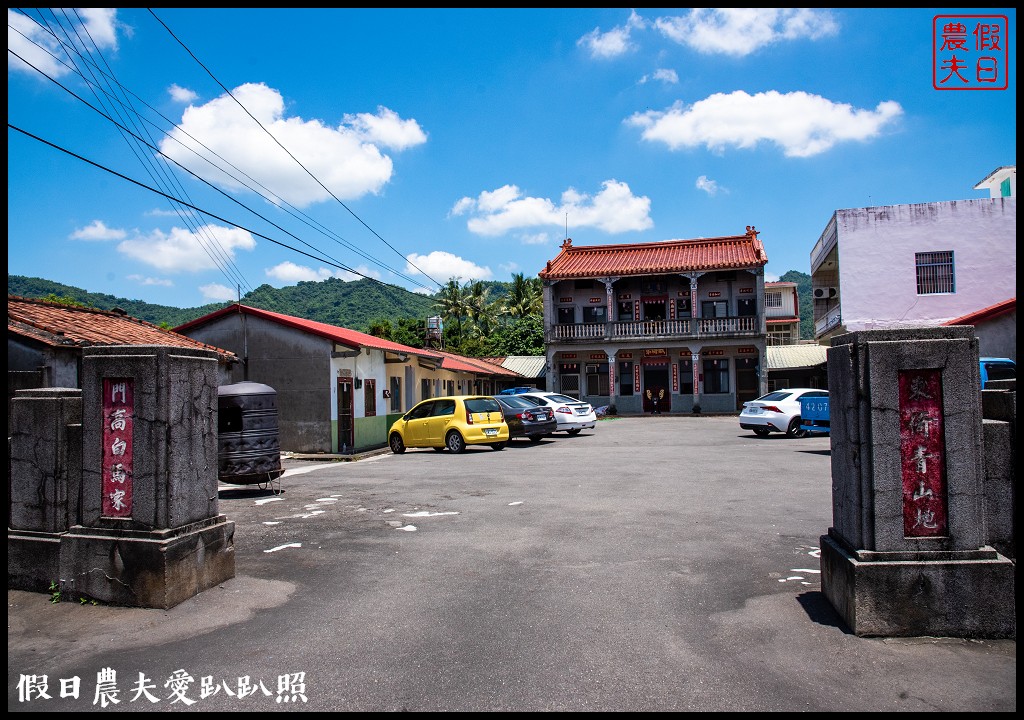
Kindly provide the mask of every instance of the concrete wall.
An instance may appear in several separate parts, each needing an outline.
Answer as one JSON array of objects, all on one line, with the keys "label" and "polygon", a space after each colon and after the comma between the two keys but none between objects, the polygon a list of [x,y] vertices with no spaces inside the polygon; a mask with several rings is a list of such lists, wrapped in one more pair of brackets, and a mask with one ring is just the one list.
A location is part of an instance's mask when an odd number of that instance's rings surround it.
[{"label": "concrete wall", "polygon": [[[840,210],[836,214],[839,254],[840,289],[843,324],[849,332],[889,327],[940,324],[1016,296],[1016,198],[999,198],[874,207]],[[953,251],[956,291],[950,294],[918,295],[916,287],[915,252]]]},{"label": "concrete wall", "polygon": [[979,341],[979,354],[983,357],[1005,357],[1016,361],[1016,310],[994,319],[975,326],[975,334]]},{"label": "concrete wall", "polygon": [[[250,315],[230,314],[189,331],[188,336],[211,345],[235,352],[241,359],[248,353],[248,377],[244,378],[241,364],[233,370],[232,383],[245,379],[271,386],[277,393],[280,443],[282,450],[297,452],[330,452],[332,441],[332,413],[336,413],[332,400],[331,352],[334,345],[327,339]],[[246,329],[243,335],[243,317]]]}]

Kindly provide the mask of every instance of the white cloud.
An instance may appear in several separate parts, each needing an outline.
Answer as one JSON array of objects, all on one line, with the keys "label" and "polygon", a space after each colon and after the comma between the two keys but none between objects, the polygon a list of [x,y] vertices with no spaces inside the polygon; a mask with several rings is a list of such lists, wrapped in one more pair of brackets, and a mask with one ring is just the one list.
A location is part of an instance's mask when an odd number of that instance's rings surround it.
[{"label": "white cloud", "polygon": [[359,133],[364,141],[378,144],[398,150],[404,149],[425,143],[428,137],[415,120],[401,120],[397,113],[380,105],[376,116],[368,113],[348,114],[344,115],[344,122],[349,124],[355,132]]},{"label": "white cloud", "polygon": [[511,275],[512,274],[519,270],[519,265],[513,261],[509,261],[511,262],[499,264],[499,269]]},{"label": "white cloud", "polygon": [[[74,66],[67,58],[67,54],[53,34],[41,27],[39,23],[23,14],[8,7],[8,70],[37,74],[35,70],[16,57],[15,53],[47,75],[56,78],[70,73]],[[101,50],[117,50],[117,28],[124,28],[116,19],[117,10],[112,8],[79,8],[73,12],[61,13],[62,23],[68,26],[68,32],[88,34]]]},{"label": "white cloud", "polygon": [[579,39],[576,45],[586,48],[592,57],[605,59],[617,57],[635,48],[631,40],[631,34],[633,30],[644,29],[646,22],[632,9],[631,13],[625,25],[618,26],[602,34],[600,28],[596,28]]},{"label": "white cloud", "polygon": [[[122,242],[117,246],[118,251],[134,259],[166,272],[201,271],[219,268],[213,258],[218,258],[223,264],[224,258],[233,260],[236,250],[253,250],[257,244],[249,231],[206,224],[196,233],[183,228],[174,228],[168,233],[158,230]],[[212,246],[214,239],[218,247]]]},{"label": "white cloud", "polygon": [[649,75],[645,75],[639,80],[640,84],[644,84],[650,81],[657,80],[667,84],[678,84],[679,80],[677,72],[672,69],[659,68],[653,73]]},{"label": "white cloud", "polygon": [[126,231],[107,227],[101,220],[95,220],[87,226],[77,229],[70,234],[70,239],[94,241],[120,240],[127,236]]},{"label": "white cloud", "polygon": [[464,282],[470,280],[487,280],[492,278],[492,272],[489,267],[482,267],[453,254],[443,251],[433,251],[425,255],[413,253],[407,256],[406,273],[411,274],[423,273],[442,282],[446,282],[449,278],[457,278]]},{"label": "white cloud", "polygon": [[174,283],[169,279],[147,277],[136,274],[133,274],[126,276],[128,280],[131,280],[145,286],[158,286],[173,287]]},{"label": "white cloud", "polygon": [[189,89],[181,87],[176,84],[172,84],[168,89],[168,93],[175,102],[184,103],[190,103],[197,99],[198,97],[197,93]]},{"label": "white cloud", "polygon": [[212,283],[198,287],[204,298],[212,302],[227,302],[236,301],[238,297],[236,290],[217,283]]},{"label": "white cloud", "polygon": [[805,38],[814,40],[835,35],[838,31],[838,25],[830,12],[807,8],[694,8],[685,16],[660,17],[654,21],[654,26],[667,38],[702,53],[745,56],[773,43]]},{"label": "white cloud", "polygon": [[[171,131],[177,141],[167,138],[161,142],[161,151],[211,181],[231,190],[242,191],[245,185],[226,174],[197,161],[194,154],[180,145],[193,146],[192,136],[211,149],[197,148],[206,157],[213,151],[237,168],[228,170],[242,180],[245,174],[255,179],[279,198],[300,208],[335,197],[344,200],[378,193],[391,178],[393,170],[392,158],[383,154],[375,143],[395,148],[404,148],[427,141],[425,135],[414,120],[404,121],[387,108],[378,108],[377,115],[345,115],[343,123],[333,129],[320,121],[285,115],[285,102],[279,92],[263,84],[249,83],[233,89],[232,94],[249,112],[242,110],[232,98],[224,95],[203,105],[187,107],[177,129]],[[273,135],[276,141],[267,135],[263,128]],[[262,128],[247,113],[259,120]]]},{"label": "white cloud", "polygon": [[519,236],[521,243],[527,245],[539,245],[548,243],[552,237],[546,232],[538,232],[540,233],[528,234],[524,234]]},{"label": "white cloud", "polygon": [[808,157],[825,152],[840,142],[869,140],[877,135],[903,113],[901,106],[892,100],[879,103],[874,110],[860,109],[803,92],[782,93],[772,91],[751,95],[741,90],[729,94],[717,93],[690,106],[677,102],[668,110],[637,113],[626,120],[627,124],[642,128],[642,139],[664,143],[671,149],[704,145],[712,151],[722,151],[725,147],[752,148],[762,141],[777,144],[788,157]]},{"label": "white cloud", "polygon": [[713,196],[718,193],[721,189],[716,181],[710,179],[704,175],[700,175],[695,182],[695,188],[705,191],[709,195]]},{"label": "white cloud", "polygon": [[467,222],[468,229],[477,235],[496,236],[518,229],[546,226],[565,227],[566,223],[573,228],[590,227],[613,233],[642,230],[652,227],[649,198],[634,196],[627,184],[613,179],[602,182],[603,189],[592,198],[571,188],[564,192],[559,205],[546,198],[523,197],[518,186],[507,185],[492,191],[485,191],[474,201],[468,198],[461,199],[456,205],[463,213],[475,213]]},{"label": "white cloud", "polygon": [[363,279],[367,277],[380,279],[380,273],[371,269],[367,265],[362,265],[351,268],[354,272],[338,269],[330,269],[322,267],[315,269],[288,261],[284,261],[273,267],[265,269],[265,274],[272,279],[286,285],[293,284],[303,281],[322,281],[332,277],[341,279],[346,282]]}]

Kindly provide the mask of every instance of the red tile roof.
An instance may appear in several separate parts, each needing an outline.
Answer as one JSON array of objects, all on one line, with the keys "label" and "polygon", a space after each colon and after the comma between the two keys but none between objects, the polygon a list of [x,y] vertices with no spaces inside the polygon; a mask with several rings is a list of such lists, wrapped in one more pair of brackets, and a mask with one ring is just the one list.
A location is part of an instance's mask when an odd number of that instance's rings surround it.
[{"label": "red tile roof", "polygon": [[980,322],[986,322],[1016,309],[1016,298],[1011,298],[1001,302],[955,319],[946,322],[943,324],[947,326],[958,325],[975,325]]},{"label": "red tile roof", "polygon": [[520,374],[482,358],[471,358],[443,351],[433,350],[444,358],[441,367],[443,369],[503,376],[510,378],[520,378]]},{"label": "red tile roof", "polygon": [[764,248],[753,227],[748,227],[745,235],[689,240],[675,240],[647,243],[573,247],[571,239],[564,240],[560,252],[538,275],[543,279],[591,278],[604,276],[645,275],[681,272],[739,269],[765,265],[768,261]]},{"label": "red tile roof", "polygon": [[407,346],[354,330],[243,305],[234,304],[177,327],[175,330],[183,333],[229,314],[241,312],[323,337],[352,348],[367,347],[389,352],[413,355],[440,361],[440,368],[464,372],[480,373],[518,377],[517,374],[481,360],[470,358],[432,349],[424,349]]},{"label": "red tile roof", "polygon": [[175,332],[119,312],[72,306],[35,299],[8,295],[8,332],[54,347],[82,347],[112,345],[161,345],[211,350],[217,353],[221,362],[233,362],[238,360],[232,352],[203,343]]},{"label": "red tile roof", "polygon": [[411,354],[438,359],[438,355],[432,351],[407,346],[354,330],[253,307],[242,305],[236,303],[201,317],[177,327],[175,331],[183,333],[230,314],[241,312],[326,338],[351,348],[367,347],[396,353]]}]

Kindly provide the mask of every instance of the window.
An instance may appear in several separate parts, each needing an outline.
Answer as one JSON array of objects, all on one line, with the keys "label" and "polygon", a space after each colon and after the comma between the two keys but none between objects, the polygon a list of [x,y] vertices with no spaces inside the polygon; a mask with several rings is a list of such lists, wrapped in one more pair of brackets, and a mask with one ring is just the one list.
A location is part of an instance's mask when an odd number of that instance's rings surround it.
[{"label": "window", "polygon": [[609,384],[608,363],[597,363],[595,364],[587,364],[586,369],[587,395],[594,396],[610,396]]},{"label": "window", "polygon": [[737,301],[737,312],[738,316],[743,317],[756,316],[756,305],[753,299],[744,298]]},{"label": "window", "polygon": [[606,319],[606,306],[585,306],[583,309],[583,323],[604,323]]},{"label": "window", "polygon": [[679,298],[676,301],[676,318],[689,318],[691,315],[691,301],[689,297]]},{"label": "window", "polygon": [[782,308],[782,292],[766,292],[765,297],[765,308]]},{"label": "window", "polygon": [[364,393],[364,417],[371,417],[376,415],[376,400],[375,387],[376,383],[375,379],[368,379],[363,381]]},{"label": "window", "polygon": [[927,294],[950,293],[955,292],[953,251],[915,253],[917,287],[917,294]]},{"label": "window", "polygon": [[455,411],[455,401],[451,399],[444,399],[442,400],[437,400],[433,405],[431,416],[442,416],[453,415]]},{"label": "window", "polygon": [[389,378],[390,388],[390,411],[393,413],[401,412],[402,407],[401,396],[401,377],[393,376]]},{"label": "window", "polygon": [[430,401],[423,402],[415,406],[408,414],[408,419],[421,419],[430,416],[434,403]]},{"label": "window", "polygon": [[729,361],[717,359],[714,360],[708,359],[703,362],[704,368],[704,394],[722,394],[729,393]]},{"label": "window", "polygon": [[703,301],[701,308],[702,318],[723,318],[728,316],[728,301]]},{"label": "window", "polygon": [[692,358],[686,358],[679,361],[680,393],[684,395],[693,395],[693,365]]},{"label": "window", "polygon": [[772,346],[796,344],[792,341],[792,333],[788,330],[773,330],[768,332],[767,339],[767,344]]},{"label": "window", "polygon": [[561,363],[559,367],[559,373],[560,391],[570,393],[578,393],[580,388],[579,363]]},{"label": "window", "polygon": [[421,400],[425,400],[431,398],[430,385],[430,380],[425,378],[421,380]]},{"label": "window", "polygon": [[630,301],[618,302],[618,315],[617,319],[620,321],[634,321],[634,304]]},{"label": "window", "polygon": [[558,307],[557,312],[558,316],[557,321],[560,324],[571,324],[575,323],[575,307],[570,306],[568,307]]},{"label": "window", "polygon": [[619,373],[618,377],[619,383],[619,396],[632,396],[634,391],[633,364],[631,361],[624,361],[619,363]]}]

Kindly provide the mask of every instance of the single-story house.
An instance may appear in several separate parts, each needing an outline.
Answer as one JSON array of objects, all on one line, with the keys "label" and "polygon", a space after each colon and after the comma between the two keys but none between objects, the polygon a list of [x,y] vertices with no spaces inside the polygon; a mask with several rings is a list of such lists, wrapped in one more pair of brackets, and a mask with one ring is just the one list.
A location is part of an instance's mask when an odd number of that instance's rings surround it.
[{"label": "single-story house", "polygon": [[8,361],[9,397],[18,389],[49,387],[79,388],[83,347],[113,345],[159,345],[205,349],[217,352],[220,379],[224,383],[230,376],[232,366],[238,364],[238,358],[233,353],[130,316],[122,310],[107,311],[17,296],[8,294]]},{"label": "single-story house", "polygon": [[231,382],[250,381],[268,385],[276,391],[281,450],[305,453],[334,453],[347,454],[386,446],[390,424],[422,399],[449,394],[493,393],[496,382],[513,379],[514,373],[501,367],[430,348],[414,348],[354,330],[235,303],[174,329],[194,339],[233,350],[243,360],[233,373]]},{"label": "single-story house", "polygon": [[794,345],[769,345],[766,349],[766,357],[768,364],[768,391],[792,387],[828,388],[827,360],[827,347],[816,343],[801,343]]}]

